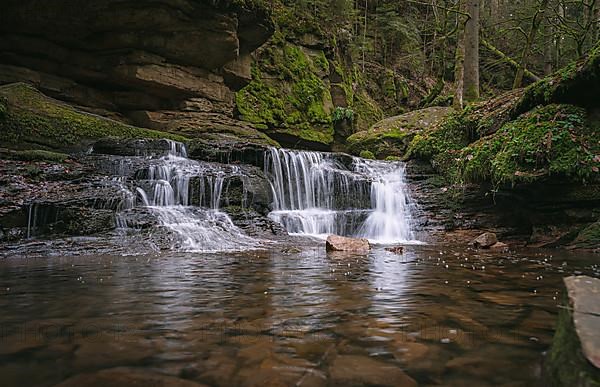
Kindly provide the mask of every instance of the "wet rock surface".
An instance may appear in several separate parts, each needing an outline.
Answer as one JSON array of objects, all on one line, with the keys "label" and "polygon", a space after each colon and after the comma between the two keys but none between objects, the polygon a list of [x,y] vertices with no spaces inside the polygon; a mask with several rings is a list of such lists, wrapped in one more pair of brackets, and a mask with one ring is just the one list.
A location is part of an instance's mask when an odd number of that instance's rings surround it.
[{"label": "wet rock surface", "polygon": [[327,239],[326,244],[326,250],[332,252],[339,251],[348,252],[367,253],[371,248],[369,241],[367,239],[359,238],[351,238],[334,235],[330,235]]},{"label": "wet rock surface", "polygon": [[475,247],[476,248],[484,248],[482,249],[490,248],[496,244],[498,242],[496,234],[488,232],[483,234],[482,234],[469,243],[471,244],[470,245]]},{"label": "wet rock surface", "polygon": [[596,184],[582,185],[568,183],[559,179],[553,179],[529,185],[519,185],[509,189],[501,189],[497,191],[487,184],[466,184],[460,187],[454,186],[434,171],[428,163],[416,160],[412,160],[407,163],[407,178],[413,198],[418,204],[414,209],[415,229],[423,231],[422,239],[432,234],[444,234],[450,231],[466,232],[470,234],[462,239],[465,244],[477,236],[477,230],[487,230],[497,234],[497,238],[510,245],[530,246],[540,248],[554,248],[558,247],[590,249],[599,249],[598,240],[595,225],[600,215],[598,204],[600,200],[600,192]]},{"label": "wet rock surface", "polygon": [[565,279],[569,299],[569,303],[573,309],[572,313],[574,325],[584,353],[589,362],[593,364],[596,368],[600,369],[600,305],[597,303],[600,296],[600,279],[583,276],[577,277],[569,277]]},{"label": "wet rock surface", "polygon": [[562,303],[551,348],[548,354],[545,366],[546,377],[558,385],[581,386],[592,386],[600,384],[600,374],[598,350],[600,311],[597,305],[599,287],[597,278],[581,275],[564,278],[566,290],[562,298]]}]

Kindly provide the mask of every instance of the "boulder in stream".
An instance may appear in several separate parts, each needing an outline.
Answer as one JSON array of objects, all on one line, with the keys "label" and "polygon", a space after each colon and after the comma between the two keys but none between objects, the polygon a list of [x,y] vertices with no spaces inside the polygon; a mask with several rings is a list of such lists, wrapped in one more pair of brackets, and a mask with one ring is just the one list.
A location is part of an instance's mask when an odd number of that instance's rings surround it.
[{"label": "boulder in stream", "polygon": [[336,235],[331,235],[327,237],[326,246],[326,251],[339,251],[354,252],[365,253],[370,250],[370,244],[368,240],[363,238],[352,238],[344,237]]},{"label": "boulder in stream", "polygon": [[470,245],[476,248],[481,248],[485,249],[489,248],[493,246],[498,242],[496,234],[489,232],[487,232],[482,234],[470,242],[469,245]]}]

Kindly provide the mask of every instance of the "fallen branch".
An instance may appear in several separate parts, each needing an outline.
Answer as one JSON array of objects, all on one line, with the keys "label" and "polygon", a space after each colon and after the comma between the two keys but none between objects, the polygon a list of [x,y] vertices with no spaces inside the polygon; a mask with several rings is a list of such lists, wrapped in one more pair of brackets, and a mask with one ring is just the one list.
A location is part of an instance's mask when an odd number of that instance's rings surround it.
[{"label": "fallen branch", "polygon": [[[520,66],[517,61],[505,54],[490,43],[485,39],[481,37],[480,41],[483,46],[493,54],[498,57],[503,61],[508,64],[516,70],[520,69]],[[524,75],[534,81],[539,81],[541,78],[530,71],[524,68]]]}]

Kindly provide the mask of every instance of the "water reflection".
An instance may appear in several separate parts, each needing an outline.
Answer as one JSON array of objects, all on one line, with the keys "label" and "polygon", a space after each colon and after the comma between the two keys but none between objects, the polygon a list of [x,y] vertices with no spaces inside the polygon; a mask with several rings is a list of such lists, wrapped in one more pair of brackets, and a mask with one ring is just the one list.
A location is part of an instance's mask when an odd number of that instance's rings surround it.
[{"label": "water reflection", "polygon": [[150,375],[184,378],[210,385],[346,385],[351,382],[359,384],[394,385],[410,383],[410,378],[423,385],[531,385],[538,381],[541,355],[551,341],[562,277],[575,272],[599,275],[593,256],[527,252],[493,255],[458,248],[431,246],[407,246],[402,257],[378,248],[370,256],[326,255],[323,246],[301,238],[299,251],[282,247],[268,251],[226,254],[173,254],[142,257],[89,256],[40,259],[11,258],[0,261],[0,379],[5,386],[53,385],[76,375],[95,372],[116,367],[142,368]]}]

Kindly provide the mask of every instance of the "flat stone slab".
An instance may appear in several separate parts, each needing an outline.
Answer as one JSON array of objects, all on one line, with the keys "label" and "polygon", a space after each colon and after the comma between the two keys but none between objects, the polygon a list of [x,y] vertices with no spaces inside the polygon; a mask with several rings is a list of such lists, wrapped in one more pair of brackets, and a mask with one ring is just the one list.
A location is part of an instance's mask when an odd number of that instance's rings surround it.
[{"label": "flat stone slab", "polygon": [[576,331],[582,346],[582,349],[585,356],[595,367],[600,369],[600,279],[593,278],[588,276],[572,276],[564,279],[565,284],[568,292],[569,302],[573,310],[573,320]]}]

